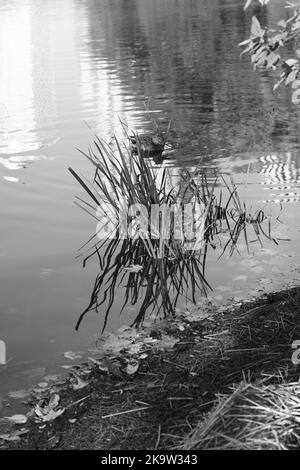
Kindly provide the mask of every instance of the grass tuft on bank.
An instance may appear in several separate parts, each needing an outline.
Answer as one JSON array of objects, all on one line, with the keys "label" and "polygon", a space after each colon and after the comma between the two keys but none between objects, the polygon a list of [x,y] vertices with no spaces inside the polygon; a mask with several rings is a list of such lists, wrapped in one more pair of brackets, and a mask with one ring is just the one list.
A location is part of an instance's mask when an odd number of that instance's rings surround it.
[{"label": "grass tuft on bank", "polygon": [[244,382],[233,387],[230,393],[218,396],[216,406],[196,426],[183,440],[178,448],[188,450],[277,450],[298,449],[300,444],[300,382],[285,382],[283,378],[282,383],[266,385],[264,379],[251,383]]}]

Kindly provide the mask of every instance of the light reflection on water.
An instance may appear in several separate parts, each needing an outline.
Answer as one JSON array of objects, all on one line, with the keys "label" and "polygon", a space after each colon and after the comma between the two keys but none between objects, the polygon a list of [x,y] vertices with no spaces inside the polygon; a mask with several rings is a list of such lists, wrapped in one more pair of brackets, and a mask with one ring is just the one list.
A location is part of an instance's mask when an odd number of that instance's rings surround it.
[{"label": "light reflection on water", "polygon": [[[76,336],[73,329],[78,315],[87,303],[97,269],[96,264],[83,271],[80,262],[74,259],[78,248],[95,230],[94,222],[73,205],[74,196],[81,190],[66,170],[69,165],[89,176],[92,170],[75,148],[86,149],[92,138],[91,129],[109,141],[113,134],[122,137],[121,120],[132,129],[143,131],[151,129],[154,118],[165,130],[172,119],[171,141],[179,149],[175,157],[165,162],[171,169],[175,180],[180,178],[180,169],[187,165],[193,169],[200,162],[209,175],[232,175],[250,205],[261,204],[268,211],[270,201],[283,203],[282,223],[275,224],[274,234],[283,239],[279,246],[267,245],[263,250],[253,247],[255,254],[247,255],[241,245],[242,258],[218,261],[218,254],[212,253],[207,272],[208,279],[215,288],[214,295],[219,302],[257,292],[258,288],[273,288],[289,281],[298,282],[299,204],[299,109],[291,105],[288,91],[283,89],[276,98],[272,92],[272,78],[265,74],[254,74],[246,58],[240,59],[237,44],[247,36],[250,13],[245,14],[239,2],[223,1],[177,0],[6,0],[0,4],[0,213],[1,220],[0,271],[1,298],[0,311],[0,338],[7,340],[10,367],[2,371],[0,389],[5,390],[22,386],[27,376],[19,373],[27,365],[44,364],[48,372],[55,370],[64,350],[83,349],[93,342],[93,334],[102,323],[93,314]],[[287,14],[275,0],[265,11],[265,20]],[[117,309],[110,317],[111,329],[135,314],[130,309],[120,320]],[[145,111],[145,104],[149,99],[151,113]],[[279,204],[273,204],[272,211],[279,211]]]}]

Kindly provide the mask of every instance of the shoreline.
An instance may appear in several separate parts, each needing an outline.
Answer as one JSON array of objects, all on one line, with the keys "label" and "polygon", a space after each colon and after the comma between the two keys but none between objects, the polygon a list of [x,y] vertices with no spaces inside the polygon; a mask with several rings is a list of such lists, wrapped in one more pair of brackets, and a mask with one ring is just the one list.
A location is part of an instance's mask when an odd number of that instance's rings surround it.
[{"label": "shoreline", "polygon": [[[0,449],[46,449],[149,450],[183,448],[187,438],[217,407],[219,394],[230,396],[233,388],[246,381],[252,385],[263,378],[270,384],[288,383],[298,381],[300,368],[292,362],[292,342],[300,339],[300,325],[297,318],[300,312],[300,287],[294,287],[287,290],[270,293],[232,309],[204,314],[198,309],[191,321],[183,322],[182,318],[176,322],[165,323],[164,330],[152,332],[147,351],[137,348],[140,359],[136,368],[136,357],[125,351],[111,360],[95,359],[76,367],[64,382],[58,382],[46,392],[38,404],[35,399],[27,401],[31,409],[27,422],[13,425],[10,432],[17,437],[14,441],[0,440]],[[166,336],[177,339],[162,349],[155,347]],[[58,395],[59,402],[52,409],[48,400]],[[47,416],[62,410],[61,415],[47,421]],[[203,318],[199,321],[192,321],[198,312]],[[40,416],[36,414],[39,406]]]}]

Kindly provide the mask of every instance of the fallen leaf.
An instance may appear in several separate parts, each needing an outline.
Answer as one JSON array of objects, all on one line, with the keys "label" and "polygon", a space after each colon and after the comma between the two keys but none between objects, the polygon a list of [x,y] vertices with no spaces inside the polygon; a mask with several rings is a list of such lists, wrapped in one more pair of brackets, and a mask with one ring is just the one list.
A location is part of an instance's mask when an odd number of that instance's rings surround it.
[{"label": "fallen leaf", "polygon": [[45,392],[45,388],[40,388],[36,387],[31,391],[33,391],[35,395],[40,395],[44,393]]},{"label": "fallen leaf", "polygon": [[46,388],[48,385],[48,383],[46,382],[42,382],[37,385],[42,388]]},{"label": "fallen leaf", "polygon": [[147,337],[149,338],[146,338],[145,337],[144,342],[148,344],[155,343],[157,342],[157,339],[155,338]]},{"label": "fallen leaf", "polygon": [[82,355],[79,354],[72,351],[67,351],[63,353],[64,357],[71,360],[80,359],[82,358]]},{"label": "fallen leaf", "polygon": [[139,358],[142,359],[142,360],[147,358],[148,356],[148,354],[144,353],[140,355]]},{"label": "fallen leaf", "polygon": [[89,382],[83,381],[75,372],[71,371],[70,371],[77,381],[77,383],[73,384],[72,387],[74,390],[78,390],[83,388],[89,385]]},{"label": "fallen leaf", "polygon": [[137,361],[133,361],[128,363],[126,368],[126,372],[128,375],[132,375],[138,371],[139,366],[139,362]]},{"label": "fallen leaf", "polygon": [[29,396],[30,396],[31,392],[30,390],[20,390],[18,391],[12,391],[8,393],[8,395],[10,398],[17,399],[23,399]]},{"label": "fallen leaf", "polygon": [[143,344],[141,343],[134,344],[132,345],[128,348],[128,353],[132,355],[135,355],[139,353],[143,346]]},{"label": "fallen leaf", "polygon": [[43,422],[47,422],[55,420],[57,418],[63,414],[65,410],[63,407],[62,409],[54,410],[49,411],[49,413],[45,414],[38,409],[36,409],[36,414],[41,418]]},{"label": "fallen leaf", "polygon": [[27,422],[28,418],[24,415],[21,414],[17,414],[10,417],[6,417],[2,418],[16,424],[25,424]]},{"label": "fallen leaf", "polygon": [[92,364],[94,364],[98,366],[101,371],[106,372],[108,373],[109,371],[108,367],[103,364],[104,363],[100,361],[91,357],[88,357],[88,361],[92,362]]},{"label": "fallen leaf", "polygon": [[49,382],[50,381],[57,381],[59,379],[59,375],[48,375],[44,377],[43,377],[45,381]]},{"label": "fallen leaf", "polygon": [[0,437],[1,440],[10,441],[18,441],[22,439],[17,435],[11,434],[10,434],[1,434]]},{"label": "fallen leaf", "polygon": [[36,406],[34,411],[38,418],[39,418],[44,422],[52,421],[53,420],[62,415],[65,410],[64,408],[58,409],[54,409],[58,406],[60,399],[60,398],[58,394],[53,394],[55,395],[52,395],[49,401],[48,405],[43,404],[39,403]]},{"label": "fallen leaf", "polygon": [[131,327],[127,325],[124,325],[122,326],[117,330],[122,333],[122,332],[133,329]]},{"label": "fallen leaf", "polygon": [[233,280],[233,281],[237,281],[237,282],[241,281],[242,282],[246,282],[247,280],[247,276],[245,275],[238,275],[240,276],[236,276]]},{"label": "fallen leaf", "polygon": [[142,270],[143,268],[143,266],[139,265],[131,265],[127,267],[124,267],[124,270],[128,272],[138,272]]}]

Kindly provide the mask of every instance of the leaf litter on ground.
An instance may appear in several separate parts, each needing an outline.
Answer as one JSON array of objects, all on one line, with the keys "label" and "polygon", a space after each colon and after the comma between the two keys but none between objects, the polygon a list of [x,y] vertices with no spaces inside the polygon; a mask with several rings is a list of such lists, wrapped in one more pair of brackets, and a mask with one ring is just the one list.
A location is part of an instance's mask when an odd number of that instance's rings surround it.
[{"label": "leaf litter on ground", "polygon": [[59,402],[60,402],[60,398],[58,394],[53,394],[50,398],[48,404],[45,403],[45,400],[40,401],[35,407],[36,421],[43,422],[45,422],[52,421],[60,416],[64,413],[65,409],[66,408],[58,408]]},{"label": "leaf litter on ground", "polygon": [[[152,322],[147,320],[138,328],[124,325],[115,332],[104,335],[100,338],[101,346],[89,351],[93,355],[97,355],[101,357],[89,357],[85,364],[71,366],[67,365],[63,366],[71,377],[69,384],[73,390],[79,390],[85,388],[91,383],[87,380],[83,380],[81,376],[89,374],[94,368],[98,368],[101,372],[110,374],[122,378],[122,372],[128,375],[135,375],[139,370],[141,362],[147,358],[149,352],[155,350],[171,350],[180,340],[180,332],[184,332],[189,323],[210,319],[216,311],[216,307],[211,300],[207,300],[194,307],[190,305],[181,309],[176,309],[175,316],[171,321]],[[66,408],[59,405],[61,396],[53,390],[57,390],[55,385],[49,386],[46,381],[54,381],[60,376],[44,376],[44,382],[39,383],[42,387],[37,394],[40,398],[37,405],[26,415],[16,415],[8,418],[15,424],[25,424],[27,417],[33,417],[35,421],[41,424],[53,421],[63,414]],[[22,390],[10,393],[11,398],[24,398],[34,391]],[[17,441],[21,438],[16,432],[10,433],[4,432],[3,440]],[[70,360],[83,357],[79,354],[68,351],[63,355]],[[173,335],[169,332],[170,325],[176,327],[177,334]],[[50,396],[44,395],[50,392]],[[66,385],[67,381],[61,383]]]}]

